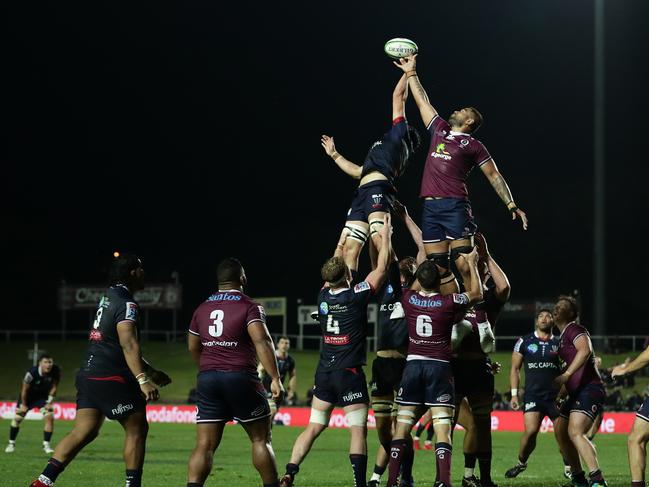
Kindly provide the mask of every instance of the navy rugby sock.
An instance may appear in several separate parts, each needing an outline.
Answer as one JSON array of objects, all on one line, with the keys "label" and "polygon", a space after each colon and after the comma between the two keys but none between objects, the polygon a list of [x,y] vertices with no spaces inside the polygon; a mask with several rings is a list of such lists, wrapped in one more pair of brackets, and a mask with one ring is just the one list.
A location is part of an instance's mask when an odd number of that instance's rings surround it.
[{"label": "navy rugby sock", "polygon": [[388,466],[383,466],[383,467],[376,464],[375,464],[374,468],[373,473],[379,476],[379,477],[383,475],[387,467]]},{"label": "navy rugby sock", "polygon": [[43,433],[43,437],[44,441],[49,442],[50,442],[53,434],[53,432],[49,432],[45,431]]},{"label": "navy rugby sock", "polygon": [[10,429],[9,441],[15,441],[19,432],[20,427],[15,427],[11,426]]},{"label": "navy rugby sock", "polygon": [[188,482],[186,487],[203,487],[203,485],[202,483],[192,482]]},{"label": "navy rugby sock", "polygon": [[141,487],[142,470],[134,470],[126,469],[126,482],[125,487]]},{"label": "navy rugby sock", "polygon": [[594,471],[589,473],[589,479],[594,482],[600,483],[604,483],[604,478],[600,469],[598,469]]},{"label": "navy rugby sock", "polygon": [[51,481],[51,482],[55,482],[57,478],[64,469],[64,465],[53,457],[49,459],[47,464],[41,475],[45,477]]},{"label": "navy rugby sock", "polygon": [[354,481],[355,487],[366,487],[367,461],[368,458],[367,455],[359,454],[350,454],[349,457],[352,467],[354,477]]},{"label": "navy rugby sock", "polygon": [[480,480],[488,483],[491,482],[491,471],[492,455],[492,451],[487,451],[485,452],[481,452],[476,454],[478,461],[480,472]]}]

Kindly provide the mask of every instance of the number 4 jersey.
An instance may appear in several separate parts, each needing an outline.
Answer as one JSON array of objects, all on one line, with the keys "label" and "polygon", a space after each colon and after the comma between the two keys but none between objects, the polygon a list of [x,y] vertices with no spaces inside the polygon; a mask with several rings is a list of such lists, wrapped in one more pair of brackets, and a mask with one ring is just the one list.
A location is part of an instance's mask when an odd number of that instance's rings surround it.
[{"label": "number 4 jersey", "polygon": [[195,310],[188,332],[199,337],[203,347],[200,359],[200,371],[210,370],[225,371],[248,371],[256,374],[257,361],[255,348],[248,332],[247,327],[254,322],[261,322],[265,324],[265,315],[264,308],[256,303],[246,295],[236,290],[218,291],[212,295]]}]

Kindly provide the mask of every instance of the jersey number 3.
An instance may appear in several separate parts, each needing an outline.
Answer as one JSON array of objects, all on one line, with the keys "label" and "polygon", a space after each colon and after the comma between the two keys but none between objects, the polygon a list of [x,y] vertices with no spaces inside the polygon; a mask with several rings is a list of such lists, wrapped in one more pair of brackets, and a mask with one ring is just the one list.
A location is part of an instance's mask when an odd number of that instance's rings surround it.
[{"label": "jersey number 3", "polygon": [[216,337],[220,337],[223,332],[223,324],[224,312],[221,310],[213,310],[210,315],[210,319],[212,319],[214,324],[209,326],[208,331],[211,336]]}]

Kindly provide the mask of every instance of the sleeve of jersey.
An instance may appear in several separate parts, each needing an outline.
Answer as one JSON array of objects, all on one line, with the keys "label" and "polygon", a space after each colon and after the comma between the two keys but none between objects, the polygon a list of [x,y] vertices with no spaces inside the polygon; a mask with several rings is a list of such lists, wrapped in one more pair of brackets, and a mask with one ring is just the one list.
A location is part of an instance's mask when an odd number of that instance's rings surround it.
[{"label": "sleeve of jersey", "polygon": [[519,337],[514,346],[513,351],[522,355],[524,354],[521,351],[521,347],[523,343],[523,339],[520,337]]},{"label": "sleeve of jersey", "polygon": [[394,118],[391,129],[386,133],[386,139],[392,141],[390,142],[398,143],[406,136],[407,132],[407,123],[405,117],[399,117],[395,119]]},{"label": "sleeve of jersey", "polygon": [[125,302],[124,307],[120,309],[117,313],[116,319],[116,323],[124,321],[130,321],[137,322],[139,315],[139,308],[136,302]]},{"label": "sleeve of jersey", "polygon": [[192,334],[196,336],[200,336],[200,333],[198,319],[197,315],[198,313],[199,312],[195,311],[192,318],[188,331]]},{"label": "sleeve of jersey", "polygon": [[34,378],[31,372],[31,370],[29,371],[27,371],[23,379],[23,382],[26,384],[30,384],[33,380]]},{"label": "sleeve of jersey", "polygon": [[255,321],[259,321],[266,325],[266,316],[265,311],[263,306],[254,303],[249,307],[246,322],[248,326]]},{"label": "sleeve of jersey", "polygon": [[355,295],[360,298],[364,298],[369,300],[369,297],[376,291],[372,287],[370,283],[366,281],[362,281],[354,286],[353,291]]},{"label": "sleeve of jersey", "polygon": [[491,160],[491,157],[485,146],[480,142],[476,140],[476,151],[474,157],[474,161],[476,166],[481,166]]},{"label": "sleeve of jersey", "polygon": [[445,129],[446,130],[450,130],[450,126],[443,118],[438,115],[435,115],[427,127],[427,129],[431,134],[436,131]]}]

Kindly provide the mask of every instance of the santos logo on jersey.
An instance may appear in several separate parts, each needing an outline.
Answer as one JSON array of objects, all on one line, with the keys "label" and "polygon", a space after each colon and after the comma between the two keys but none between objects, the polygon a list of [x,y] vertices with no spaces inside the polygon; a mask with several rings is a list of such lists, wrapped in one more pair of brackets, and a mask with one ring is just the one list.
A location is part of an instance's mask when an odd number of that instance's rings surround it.
[{"label": "santos logo on jersey", "polygon": [[422,299],[416,296],[417,295],[412,295],[409,300],[410,304],[421,307],[431,307],[433,308],[442,307],[442,301],[438,299]]}]

